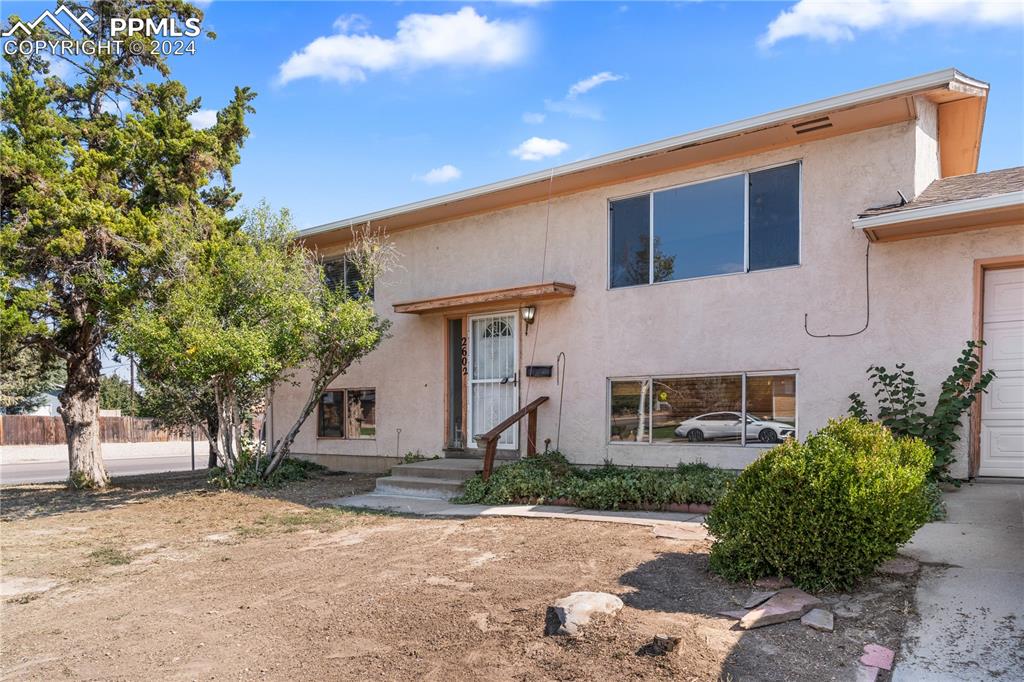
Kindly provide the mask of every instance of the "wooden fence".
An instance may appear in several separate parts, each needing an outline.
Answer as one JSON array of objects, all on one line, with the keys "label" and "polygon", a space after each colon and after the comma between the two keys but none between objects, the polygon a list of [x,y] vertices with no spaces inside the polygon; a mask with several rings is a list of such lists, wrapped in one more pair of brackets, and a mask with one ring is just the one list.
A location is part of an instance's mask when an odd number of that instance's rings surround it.
[{"label": "wooden fence", "polygon": [[[50,445],[67,443],[63,421],[59,416],[1,415],[0,420],[0,445]],[[154,420],[149,418],[117,417],[100,417],[101,442],[112,443],[141,442],[161,442],[190,439],[190,431],[186,428],[162,428],[154,425]]]}]

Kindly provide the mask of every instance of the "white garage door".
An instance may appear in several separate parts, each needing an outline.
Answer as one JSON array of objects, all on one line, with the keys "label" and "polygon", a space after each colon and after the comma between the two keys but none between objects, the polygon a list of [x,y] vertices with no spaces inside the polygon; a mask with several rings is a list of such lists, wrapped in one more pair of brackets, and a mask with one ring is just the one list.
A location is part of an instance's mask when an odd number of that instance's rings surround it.
[{"label": "white garage door", "polygon": [[996,371],[996,378],[982,398],[982,414],[980,438],[980,476],[1024,477],[1024,268],[988,271],[985,276],[983,337],[986,342],[983,354],[983,367]]}]

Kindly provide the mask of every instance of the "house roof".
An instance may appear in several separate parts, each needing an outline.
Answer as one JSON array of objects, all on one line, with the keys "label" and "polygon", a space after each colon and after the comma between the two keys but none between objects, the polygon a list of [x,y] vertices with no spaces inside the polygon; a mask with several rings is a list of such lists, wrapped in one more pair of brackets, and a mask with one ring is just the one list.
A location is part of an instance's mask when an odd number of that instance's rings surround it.
[{"label": "house roof", "polygon": [[951,131],[939,137],[943,176],[976,171],[988,86],[951,68],[849,93],[649,143],[462,191],[331,222],[301,230],[299,238],[312,246],[322,246],[349,238],[353,226],[382,226],[393,231],[439,222],[582,191],[586,189],[700,165],[914,119],[917,115],[915,97],[921,96],[939,105],[940,129]]},{"label": "house roof", "polygon": [[897,204],[869,209],[860,214],[860,217],[874,216],[914,210],[951,203],[1017,192],[1024,190],[1024,166],[977,173],[937,179],[911,201],[901,205]]},{"label": "house roof", "polygon": [[1024,166],[981,173],[977,173],[937,179],[912,201],[869,209],[853,221],[853,227],[863,230],[871,241],[888,241],[1018,224],[1024,224]]}]

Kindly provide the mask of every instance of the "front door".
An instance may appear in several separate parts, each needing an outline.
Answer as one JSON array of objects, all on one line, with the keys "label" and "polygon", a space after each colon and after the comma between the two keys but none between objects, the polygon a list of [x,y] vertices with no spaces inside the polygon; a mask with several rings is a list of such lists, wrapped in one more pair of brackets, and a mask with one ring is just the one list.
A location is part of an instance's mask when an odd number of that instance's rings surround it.
[{"label": "front door", "polygon": [[981,399],[980,465],[978,474],[982,476],[1024,477],[1024,268],[990,270],[984,274],[983,337],[986,344],[983,351],[983,370],[995,370],[996,376]]},{"label": "front door", "polygon": [[[517,362],[518,354],[517,317],[515,312],[469,317],[470,324],[468,420],[472,437],[483,435],[519,409]],[[518,428],[514,425],[502,433],[498,441],[498,447],[504,449],[516,449]]]}]

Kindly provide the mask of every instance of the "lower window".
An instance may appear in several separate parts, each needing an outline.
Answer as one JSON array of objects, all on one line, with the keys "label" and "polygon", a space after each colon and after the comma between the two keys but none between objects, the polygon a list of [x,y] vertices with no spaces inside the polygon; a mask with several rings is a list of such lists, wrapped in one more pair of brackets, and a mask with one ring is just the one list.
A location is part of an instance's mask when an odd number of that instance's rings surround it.
[{"label": "lower window", "polygon": [[349,389],[326,391],[320,398],[318,418],[318,437],[325,438],[374,439],[376,434],[376,390],[372,389]]},{"label": "lower window", "polygon": [[766,374],[739,373],[724,375],[614,379],[610,380],[610,441],[619,442],[692,444],[697,443],[716,443],[738,445],[770,445],[796,435],[796,376],[791,373]]}]

